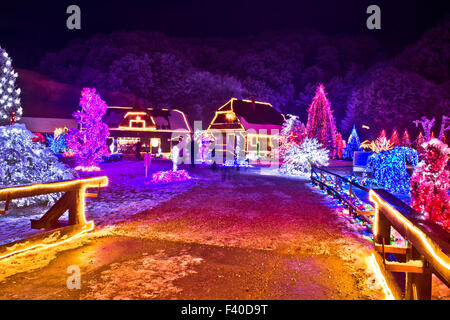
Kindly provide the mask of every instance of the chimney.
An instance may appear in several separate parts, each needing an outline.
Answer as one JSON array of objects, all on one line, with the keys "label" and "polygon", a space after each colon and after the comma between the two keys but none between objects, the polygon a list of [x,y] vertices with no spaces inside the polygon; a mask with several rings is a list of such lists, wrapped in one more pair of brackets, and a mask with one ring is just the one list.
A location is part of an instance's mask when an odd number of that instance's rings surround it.
[{"label": "chimney", "polygon": [[255,113],[255,96],[253,95],[252,94],[251,98],[253,110]]}]

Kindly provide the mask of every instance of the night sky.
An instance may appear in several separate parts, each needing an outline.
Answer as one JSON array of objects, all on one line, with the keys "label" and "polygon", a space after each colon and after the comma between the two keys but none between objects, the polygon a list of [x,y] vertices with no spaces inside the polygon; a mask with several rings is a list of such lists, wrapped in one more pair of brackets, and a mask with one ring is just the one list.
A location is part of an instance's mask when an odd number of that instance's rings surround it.
[{"label": "night sky", "polygon": [[[16,66],[34,69],[44,53],[61,49],[72,39],[89,37],[97,33],[108,33],[119,30],[144,30],[161,32],[170,36],[183,37],[236,37],[279,30],[301,30],[305,28],[312,28],[327,34],[368,34],[377,38],[387,49],[395,51],[418,39],[426,29],[439,23],[450,11],[450,1],[441,0],[415,1],[398,0],[382,1],[317,0],[311,1],[292,0],[226,1],[213,0],[183,1],[174,0],[144,1],[131,0],[121,1],[91,1],[63,0],[51,2],[44,0],[37,1],[8,0],[2,1],[0,15],[0,44],[14,57]],[[82,30],[68,30],[66,26],[66,9],[71,3],[81,6],[82,20]],[[366,25],[366,7],[375,3],[381,7],[382,30],[367,30]]]}]

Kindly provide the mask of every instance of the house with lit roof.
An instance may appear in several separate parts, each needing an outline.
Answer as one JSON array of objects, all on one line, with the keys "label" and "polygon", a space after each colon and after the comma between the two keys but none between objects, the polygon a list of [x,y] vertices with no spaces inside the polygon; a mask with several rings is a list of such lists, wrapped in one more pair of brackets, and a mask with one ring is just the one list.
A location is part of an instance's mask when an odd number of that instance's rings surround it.
[{"label": "house with lit roof", "polygon": [[221,137],[221,139],[216,139],[215,147],[217,151],[221,151],[228,155],[236,155],[237,151],[236,147],[243,148],[246,155],[263,157],[271,154],[274,149],[276,143],[278,143],[278,137],[285,119],[283,114],[276,110],[270,103],[251,100],[241,100],[236,98],[232,98],[215,112],[215,115],[208,127],[207,131],[217,137]]},{"label": "house with lit roof", "polygon": [[173,140],[181,136],[190,136],[192,131],[185,114],[181,111],[177,109],[163,109],[141,108],[110,106],[102,120],[108,125],[113,145],[116,152],[125,153],[133,153],[135,144],[140,142],[142,146],[142,152],[149,152],[156,155],[167,155],[171,152]]}]

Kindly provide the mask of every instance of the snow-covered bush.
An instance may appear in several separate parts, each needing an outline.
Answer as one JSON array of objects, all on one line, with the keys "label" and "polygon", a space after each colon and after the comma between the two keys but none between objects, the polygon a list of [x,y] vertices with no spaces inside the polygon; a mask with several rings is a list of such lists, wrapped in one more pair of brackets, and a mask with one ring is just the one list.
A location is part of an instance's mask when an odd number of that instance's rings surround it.
[{"label": "snow-covered bush", "polygon": [[315,138],[306,138],[300,146],[294,144],[286,151],[284,159],[285,160],[281,167],[281,172],[286,173],[292,175],[309,175],[311,171],[311,165],[315,165],[324,166],[328,165],[329,153],[327,149],[323,148],[322,144],[318,142]]},{"label": "snow-covered bush", "polygon": [[[0,126],[0,187],[4,187],[56,181],[70,179],[74,177],[74,172],[66,167],[58,161],[49,148],[42,144],[36,143],[32,141],[33,135],[22,123],[8,126]],[[28,198],[15,199],[11,203],[19,206],[23,206],[38,203],[46,203],[50,205],[58,199],[58,194],[50,194]]]}]

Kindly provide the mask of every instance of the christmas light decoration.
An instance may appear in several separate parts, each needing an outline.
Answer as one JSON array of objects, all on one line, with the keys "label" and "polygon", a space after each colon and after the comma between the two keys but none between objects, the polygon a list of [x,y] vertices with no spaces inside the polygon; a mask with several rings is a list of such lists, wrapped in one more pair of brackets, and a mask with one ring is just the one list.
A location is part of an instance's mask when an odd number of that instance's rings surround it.
[{"label": "christmas light decoration", "polygon": [[107,148],[106,140],[109,136],[108,126],[102,122],[102,117],[106,112],[107,106],[95,89],[85,88],[81,93],[80,106],[82,111],[77,111],[73,114],[81,129],[70,129],[67,137],[68,147],[74,152],[74,156],[80,170],[84,170],[97,167],[103,156],[109,156],[108,146]]},{"label": "christmas light decoration", "polygon": [[370,171],[376,182],[384,186],[387,191],[397,193],[409,193],[410,189],[410,179],[407,170],[407,163],[410,163],[413,167],[417,165],[418,159],[418,154],[416,150],[404,147],[396,147],[391,150],[375,153],[369,156],[367,163],[367,171]]},{"label": "christmas light decoration", "polygon": [[401,145],[404,147],[411,147],[412,145],[409,134],[409,132],[405,129],[404,133],[403,133]]},{"label": "christmas light decoration", "polygon": [[[71,179],[74,177],[74,173],[58,161],[49,148],[42,144],[35,143],[31,140],[34,135],[22,123],[8,126],[0,126],[0,159],[0,187],[4,187],[22,185]],[[46,203],[51,206],[59,197],[58,193],[26,198],[14,199],[11,203],[20,206],[26,206],[37,203]]]},{"label": "christmas light decoration", "polygon": [[205,163],[207,159],[209,146],[211,145],[211,143],[215,141],[215,138],[213,134],[212,134],[208,131],[197,129],[194,134],[194,140],[195,140],[199,147],[200,158],[203,164],[204,163]]},{"label": "christmas light decoration", "polygon": [[434,263],[438,264],[441,269],[450,270],[450,257],[432,242],[423,231],[418,228],[401,213],[392,207],[389,203],[385,201],[373,190],[369,190],[369,200],[375,204],[375,217],[373,231],[374,237],[378,236],[378,231],[377,227],[380,213],[380,208],[382,208],[388,212],[390,216],[403,226],[410,238],[414,237],[415,238],[422,243],[424,248],[430,256]]},{"label": "christmas light decoration", "polygon": [[441,225],[448,231],[450,231],[450,197],[448,193],[450,186],[449,172],[446,168],[448,162],[448,158],[450,154],[450,148],[442,142],[434,138],[427,142],[423,143],[420,149],[422,160],[415,169],[411,179],[411,193],[412,199],[411,204],[414,209],[423,214],[429,219]]},{"label": "christmas light decoration", "polygon": [[300,146],[295,144],[290,147],[286,152],[284,156],[284,162],[280,168],[280,171],[292,175],[296,175],[309,176],[311,172],[311,165],[324,166],[328,165],[329,155],[328,150],[323,148],[322,144],[315,139],[306,138]]},{"label": "christmas light decoration", "polygon": [[376,140],[372,141],[364,141],[361,145],[364,149],[368,149],[375,153],[379,153],[379,152],[391,150],[393,148],[393,144],[386,137],[385,131],[383,130],[380,135]]},{"label": "christmas light decoration", "polygon": [[0,125],[4,125],[13,124],[22,118],[22,110],[20,96],[21,90],[15,86],[18,75],[12,67],[12,61],[6,51],[0,47]]},{"label": "christmas light decoration", "polygon": [[400,146],[401,145],[399,135],[397,131],[398,130],[394,130],[392,133],[391,138],[389,139],[392,145],[392,147]]},{"label": "christmas light decoration", "polygon": [[354,124],[353,124],[353,128],[350,135],[348,139],[347,145],[344,150],[343,157],[345,159],[351,159],[353,160],[355,150],[356,151],[360,151],[362,150],[359,137]]},{"label": "christmas light decoration", "polygon": [[300,146],[303,142],[306,136],[306,129],[303,123],[299,120],[298,116],[288,114],[287,117],[283,123],[282,129],[280,133],[279,140],[279,159],[281,164],[283,164],[285,160],[286,153],[294,146]]},{"label": "christmas light decoration", "polygon": [[167,183],[183,181],[187,180],[192,179],[186,170],[180,170],[174,171],[168,170],[170,171],[161,171],[157,172],[152,175],[151,183]]},{"label": "christmas light decoration", "polygon": [[338,133],[336,136],[336,156],[338,159],[342,159],[343,158],[344,148],[344,141],[343,141],[341,133]]},{"label": "christmas light decoration", "polygon": [[316,138],[329,152],[330,158],[335,158],[336,154],[336,129],[335,120],[331,109],[331,105],[326,96],[325,88],[321,83],[317,88],[313,99],[308,111],[308,118],[306,128],[307,133],[309,138]]},{"label": "christmas light decoration", "polygon": [[47,135],[47,141],[49,145],[49,147],[52,151],[53,153],[58,154],[66,152],[68,147],[67,146],[67,142],[66,137],[68,130],[68,128],[56,128],[53,135]]}]

